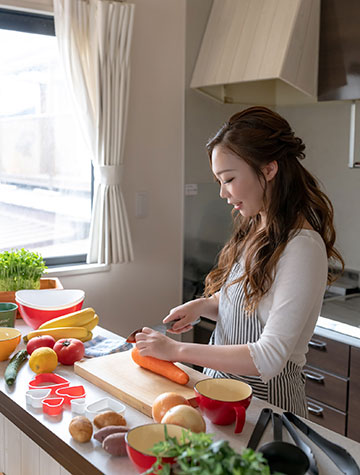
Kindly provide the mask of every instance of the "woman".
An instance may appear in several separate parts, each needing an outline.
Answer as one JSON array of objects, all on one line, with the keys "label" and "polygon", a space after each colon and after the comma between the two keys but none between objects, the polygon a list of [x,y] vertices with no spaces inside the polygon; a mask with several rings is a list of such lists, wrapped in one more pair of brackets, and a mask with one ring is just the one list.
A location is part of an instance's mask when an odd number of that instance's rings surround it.
[{"label": "woman", "polygon": [[233,206],[234,231],[231,238],[220,253],[217,266],[208,275],[205,282],[205,296],[172,309],[163,322],[181,319],[172,326],[173,334],[190,330],[190,324],[201,315],[217,322],[209,345],[177,342],[146,327],[137,336],[137,346],[141,354],[173,361],[180,361],[206,367],[205,372],[212,377],[228,377],[242,380],[252,385],[254,395],[284,409],[306,417],[305,380],[302,369],[306,361],[305,355],[319,315],[327,282],[334,280],[328,271],[328,260],[338,261],[343,269],[343,260],[334,247],[335,235],[332,204],[320,189],[316,180],[299,162],[305,157],[303,140],[296,137],[285,119],[265,107],[252,107],[232,116],[208,143],[207,148],[213,173],[220,186],[220,196]]}]

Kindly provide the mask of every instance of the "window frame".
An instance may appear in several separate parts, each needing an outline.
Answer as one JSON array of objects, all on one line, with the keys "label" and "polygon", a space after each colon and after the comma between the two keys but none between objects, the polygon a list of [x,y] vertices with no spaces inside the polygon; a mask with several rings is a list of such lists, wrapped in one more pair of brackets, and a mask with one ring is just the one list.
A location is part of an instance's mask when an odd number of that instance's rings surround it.
[{"label": "window frame", "polygon": [[[55,29],[54,16],[50,14],[43,14],[16,10],[1,7],[0,10],[0,29],[39,34],[50,36],[55,36]],[[86,263],[87,253],[84,254],[68,255],[44,258],[46,266],[50,268],[68,266],[74,266]],[[94,187],[94,169],[92,161],[91,163],[91,210],[93,209]]]}]

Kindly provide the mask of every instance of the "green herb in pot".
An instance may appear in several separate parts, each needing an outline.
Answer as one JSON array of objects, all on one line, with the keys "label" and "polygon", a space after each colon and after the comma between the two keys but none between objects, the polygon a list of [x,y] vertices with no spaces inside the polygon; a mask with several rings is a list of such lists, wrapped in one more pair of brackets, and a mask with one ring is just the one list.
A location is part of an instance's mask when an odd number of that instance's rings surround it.
[{"label": "green herb in pot", "polygon": [[[154,473],[161,475],[168,475],[172,474],[181,475],[270,475],[270,469],[262,454],[251,449],[244,449],[242,453],[238,453],[230,447],[229,442],[224,440],[217,441],[213,442],[213,434],[199,433],[194,433],[184,430],[182,438],[179,443],[175,437],[168,436],[165,425],[165,440],[155,444],[152,450],[157,459],[153,466],[143,475]],[[162,457],[174,457],[177,462],[173,465],[161,462]]]},{"label": "green herb in pot", "polygon": [[18,250],[6,251],[0,253],[0,291],[16,291],[22,289],[40,289],[40,279],[47,267],[46,267],[43,259],[40,254],[23,249]]}]

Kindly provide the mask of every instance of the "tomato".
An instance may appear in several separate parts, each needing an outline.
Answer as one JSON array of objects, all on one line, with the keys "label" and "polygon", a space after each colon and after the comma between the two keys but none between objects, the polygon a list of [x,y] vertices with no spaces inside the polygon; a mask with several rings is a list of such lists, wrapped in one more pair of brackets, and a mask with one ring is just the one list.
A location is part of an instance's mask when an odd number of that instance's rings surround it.
[{"label": "tomato", "polygon": [[55,339],[50,335],[40,335],[42,336],[38,336],[31,338],[27,344],[26,349],[29,355],[31,355],[34,350],[41,347],[46,347],[53,348],[55,344]]},{"label": "tomato", "polygon": [[78,339],[74,338],[69,338],[65,339],[61,339],[56,342],[53,348],[57,354],[59,362],[64,365],[71,365],[83,358],[85,352],[85,348],[83,342]]}]

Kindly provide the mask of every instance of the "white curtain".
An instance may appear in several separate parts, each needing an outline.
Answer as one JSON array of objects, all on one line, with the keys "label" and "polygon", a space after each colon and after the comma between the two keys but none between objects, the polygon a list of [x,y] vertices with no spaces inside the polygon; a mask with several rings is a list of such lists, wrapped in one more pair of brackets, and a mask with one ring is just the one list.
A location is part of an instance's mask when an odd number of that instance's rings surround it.
[{"label": "white curtain", "polygon": [[87,263],[108,263],[129,262],[133,260],[133,251],[127,215],[121,188],[124,159],[124,150],[129,94],[130,66],[129,58],[135,6],[121,1],[109,0],[54,0],[55,29],[65,73],[89,144],[93,153],[93,160],[95,175],[93,208],[90,231],[90,246]]}]

